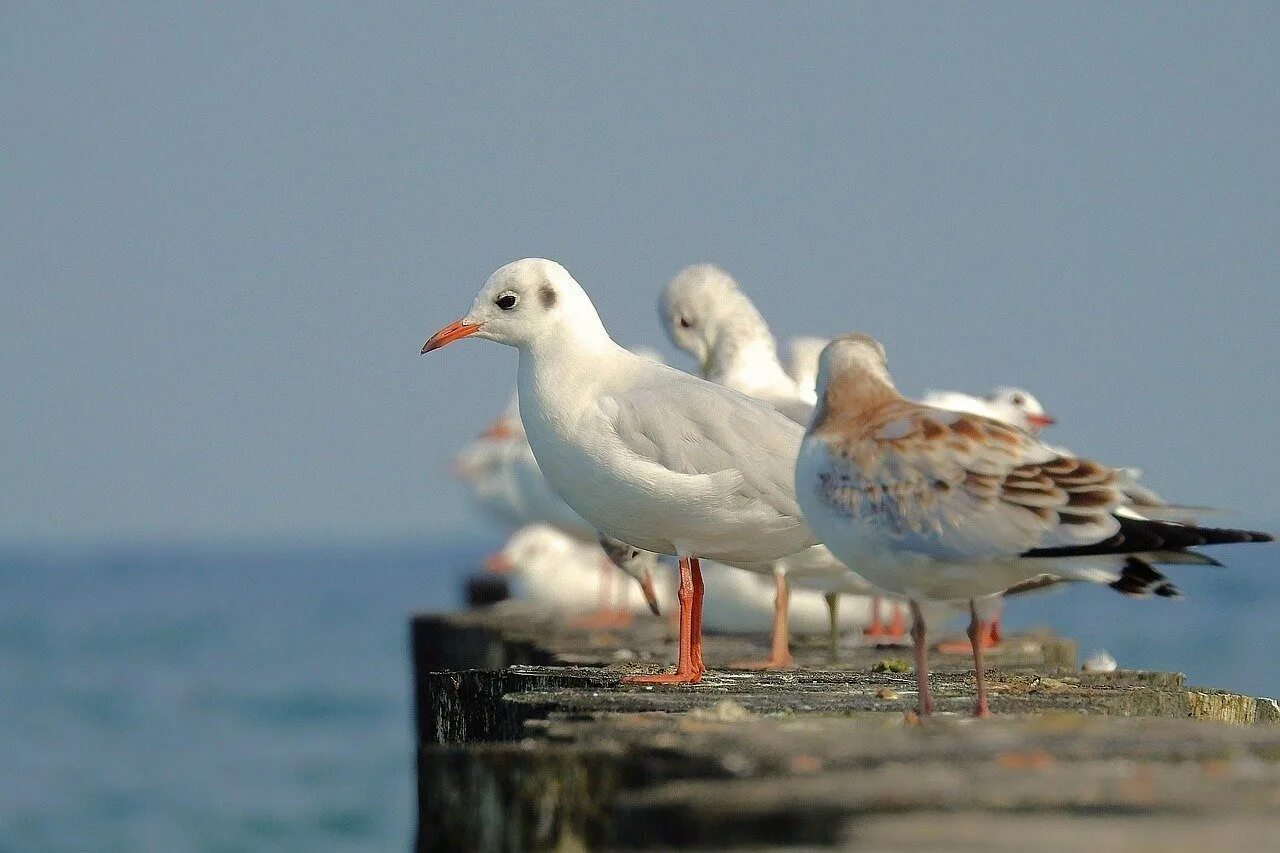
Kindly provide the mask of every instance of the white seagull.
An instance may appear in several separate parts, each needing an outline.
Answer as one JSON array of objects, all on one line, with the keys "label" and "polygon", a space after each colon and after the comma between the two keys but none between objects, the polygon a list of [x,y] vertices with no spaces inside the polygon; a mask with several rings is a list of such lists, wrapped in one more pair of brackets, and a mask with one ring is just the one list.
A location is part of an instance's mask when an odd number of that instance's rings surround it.
[{"label": "white seagull", "polygon": [[[729,274],[714,264],[702,263],[683,268],[668,283],[659,301],[659,319],[674,344],[698,360],[705,379],[763,401],[802,426],[808,422],[817,398],[813,386],[801,387],[784,369],[778,359],[775,340],[762,315]],[[790,579],[824,592],[829,609],[829,629],[833,656],[837,653],[839,638],[838,598],[841,593],[874,596],[878,591],[833,557],[826,548],[813,548],[772,565],[775,584],[775,610],[770,657],[764,661],[736,665],[754,668],[779,669],[793,665],[790,649]]]},{"label": "white seagull", "polygon": [[517,347],[520,412],[530,445],[545,477],[557,493],[599,532],[641,549],[680,557],[680,652],[675,674],[631,678],[640,683],[694,683],[701,679],[701,557],[737,566],[769,563],[816,545],[795,501],[793,469],[803,429],[768,407],[739,393],[632,354],[611,340],[588,296],[563,267],[550,260],[533,258],[512,262],[496,271],[480,291],[466,316],[435,333],[423,346],[424,353],[471,335]]},{"label": "white seagull", "polygon": [[1000,386],[980,398],[963,392],[928,390],[920,401],[925,405],[952,411],[976,414],[995,419],[1014,425],[1034,434],[1055,423],[1054,418],[1046,414],[1044,407],[1036,397],[1026,390],[1010,386]]},{"label": "white seagull", "polygon": [[[629,581],[614,588],[615,568],[597,545],[572,537],[555,527],[544,524],[530,524],[512,534],[501,550],[487,558],[485,565],[490,571],[513,574],[521,583],[523,597],[563,611],[578,613],[595,611],[595,615],[579,621],[578,625],[592,627],[623,624],[642,606],[631,602]],[[597,618],[605,612],[613,617],[608,621]]]},{"label": "white seagull", "polygon": [[1211,543],[1272,541],[1266,533],[1208,528],[1115,515],[1124,500],[1114,468],[1060,454],[1027,432],[986,417],[943,410],[907,400],[894,388],[880,343],[856,333],[834,340],[821,355],[818,383],[819,403],[797,459],[796,495],[813,530],[840,557],[855,564],[870,581],[911,600],[920,714],[931,714],[925,650],[926,626],[918,605],[926,601],[968,601],[972,619],[969,631],[975,662],[978,716],[988,715],[981,637],[985,630],[979,604],[1007,590],[1049,578],[1106,583],[1123,592],[1168,594],[1172,586],[1150,563],[1206,561],[1186,548]]}]

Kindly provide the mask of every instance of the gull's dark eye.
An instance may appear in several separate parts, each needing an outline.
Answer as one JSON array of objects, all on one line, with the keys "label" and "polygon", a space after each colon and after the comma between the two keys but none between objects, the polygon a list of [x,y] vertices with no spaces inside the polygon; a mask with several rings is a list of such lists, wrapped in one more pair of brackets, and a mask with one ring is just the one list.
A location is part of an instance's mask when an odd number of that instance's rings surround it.
[{"label": "gull's dark eye", "polygon": [[1024,405],[1026,401],[1024,396],[1021,394],[1014,394],[1011,399],[1011,402],[1016,406],[1020,406]]},{"label": "gull's dark eye", "polygon": [[503,310],[510,310],[515,307],[519,300],[518,295],[513,292],[508,291],[500,295],[495,301],[495,305]]},{"label": "gull's dark eye", "polygon": [[677,319],[679,324],[683,328],[691,328],[693,324],[687,317],[682,316]]}]

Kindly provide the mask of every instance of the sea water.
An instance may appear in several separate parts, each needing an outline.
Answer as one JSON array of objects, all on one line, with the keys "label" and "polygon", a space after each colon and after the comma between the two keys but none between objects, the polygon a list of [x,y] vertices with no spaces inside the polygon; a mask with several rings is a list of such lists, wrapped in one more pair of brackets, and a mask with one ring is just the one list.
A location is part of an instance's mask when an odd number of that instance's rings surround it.
[{"label": "sea water", "polygon": [[407,618],[412,610],[455,607],[460,579],[483,553],[480,543],[450,542],[337,547],[195,547],[6,549],[0,561],[0,850],[406,850],[413,835],[413,746]]},{"label": "sea water", "polygon": [[[496,541],[469,539],[356,546],[9,548],[0,551],[0,851],[406,850],[413,833],[413,741],[407,623],[411,611],[458,606],[460,581]],[[1008,629],[1046,625],[1079,641],[1082,653],[1106,647],[1124,667],[1183,671],[1195,684],[1280,696],[1280,618],[1280,547],[1269,545],[1214,548],[1228,568],[1171,567],[1169,572],[1187,595],[1183,600],[1130,600],[1102,588],[1081,586],[1011,602],[1005,611]]]}]

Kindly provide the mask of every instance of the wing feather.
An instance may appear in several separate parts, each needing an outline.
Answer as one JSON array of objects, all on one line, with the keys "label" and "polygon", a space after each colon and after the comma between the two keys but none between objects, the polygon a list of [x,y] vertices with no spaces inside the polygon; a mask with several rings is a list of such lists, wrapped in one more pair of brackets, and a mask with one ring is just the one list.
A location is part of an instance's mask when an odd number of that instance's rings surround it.
[{"label": "wing feather", "polygon": [[627,389],[610,400],[616,436],[630,453],[670,474],[693,478],[708,478],[725,498],[748,510],[754,508],[797,520],[802,517],[794,496],[794,466],[804,429],[766,405],[738,393],[709,385],[683,385],[679,402],[674,406],[670,389],[659,385],[643,385]]},{"label": "wing feather", "polygon": [[1022,430],[979,415],[945,412],[901,399],[886,406],[860,430],[827,440],[833,465],[820,489],[829,505],[892,538],[895,547],[942,559],[969,560],[1014,557],[1036,547],[1065,547],[1100,542],[1115,533],[1117,525],[1110,512],[1123,501],[1114,470],[1090,461],[1062,455]]}]

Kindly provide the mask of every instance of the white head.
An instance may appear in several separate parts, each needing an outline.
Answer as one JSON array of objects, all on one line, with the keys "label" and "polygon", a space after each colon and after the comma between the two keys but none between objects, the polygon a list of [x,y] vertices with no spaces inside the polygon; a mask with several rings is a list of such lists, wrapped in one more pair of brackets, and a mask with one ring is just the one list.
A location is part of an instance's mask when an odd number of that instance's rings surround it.
[{"label": "white head", "polygon": [[773,338],[762,316],[728,273],[713,264],[696,264],[680,270],[669,282],[659,300],[660,321],[674,344],[697,359],[704,373],[708,372],[717,349],[742,343],[764,341],[772,350]]},{"label": "white head", "polygon": [[852,333],[835,338],[823,350],[820,357],[816,387],[821,398],[834,381],[849,382],[859,385],[877,385],[893,389],[893,384],[887,369],[887,360],[884,348],[878,341],[864,334]]},{"label": "white head", "polygon": [[491,571],[516,573],[519,577],[552,573],[567,560],[573,558],[578,543],[570,537],[553,527],[543,524],[532,524],[519,529],[508,540],[501,551],[486,560],[486,565]]},{"label": "white head", "polygon": [[1047,415],[1039,401],[1031,394],[1023,389],[1007,386],[1002,386],[995,389],[985,397],[997,418],[1032,433],[1036,433],[1055,422],[1053,418]]},{"label": "white head", "polygon": [[827,339],[807,336],[792,339],[788,346],[789,355],[787,369],[788,373],[799,387],[806,389],[816,388],[819,357],[829,341]]},{"label": "white head", "polygon": [[493,273],[479,293],[466,316],[440,330],[427,341],[422,350],[424,354],[459,339],[474,335],[524,350],[550,338],[565,338],[578,341],[608,339],[598,315],[589,298],[564,267],[554,261],[538,258],[527,258],[504,265]]}]

